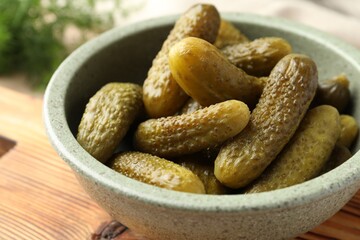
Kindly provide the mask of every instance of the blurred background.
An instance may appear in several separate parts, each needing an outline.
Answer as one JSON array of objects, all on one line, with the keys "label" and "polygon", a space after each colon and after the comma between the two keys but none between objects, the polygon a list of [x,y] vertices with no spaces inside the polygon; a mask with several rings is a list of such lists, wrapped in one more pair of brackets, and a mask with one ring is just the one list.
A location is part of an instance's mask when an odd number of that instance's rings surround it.
[{"label": "blurred background", "polygon": [[360,49],[360,0],[220,0],[197,1],[193,0],[60,0],[0,0],[0,85],[36,96],[41,96],[52,74],[60,63],[75,49],[82,44],[101,33],[114,27],[122,26],[151,18],[184,12],[192,5],[199,2],[206,2],[215,5],[220,12],[244,12],[285,18],[306,24],[339,37]]}]

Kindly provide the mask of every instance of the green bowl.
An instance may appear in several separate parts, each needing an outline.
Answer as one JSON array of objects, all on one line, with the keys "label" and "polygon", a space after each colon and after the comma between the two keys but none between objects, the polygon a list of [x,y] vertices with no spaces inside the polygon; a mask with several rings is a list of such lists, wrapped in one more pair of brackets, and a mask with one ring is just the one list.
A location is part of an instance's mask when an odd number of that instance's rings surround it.
[{"label": "green bowl", "polygon": [[[360,165],[359,142],[355,142],[353,157],[337,168],[319,177],[301,184],[283,189],[262,193],[243,195],[223,195],[219,196],[194,194],[178,192],[151,186],[126,177],[110,169],[93,158],[77,143],[75,136],[80,119],[89,98],[103,85],[113,81],[142,83],[154,57],[160,48],[178,16],[171,16],[138,23],[126,27],[113,29],[90,41],[79,48],[65,60],[54,74],[47,88],[44,101],[44,118],[49,138],[60,156],[69,164],[86,192],[106,211],[115,219],[121,222],[134,231],[151,239],[277,239],[290,238],[310,230],[330,217],[349,201],[360,187]],[[232,22],[251,38],[266,36],[278,36],[287,39],[291,44],[295,52],[307,54],[317,62],[320,80],[344,72],[348,77],[353,98],[350,111],[360,123],[360,55],[358,50],[326,34],[299,24],[280,19],[237,13],[228,13],[221,16]]]}]

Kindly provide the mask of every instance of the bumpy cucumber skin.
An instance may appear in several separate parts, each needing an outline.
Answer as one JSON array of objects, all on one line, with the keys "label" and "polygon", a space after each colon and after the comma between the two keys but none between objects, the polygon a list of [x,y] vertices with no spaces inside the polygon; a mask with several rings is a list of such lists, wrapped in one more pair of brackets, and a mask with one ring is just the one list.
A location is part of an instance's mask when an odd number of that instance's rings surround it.
[{"label": "bumpy cucumber skin", "polygon": [[163,188],[178,191],[194,193],[205,193],[205,189],[203,184],[199,178],[191,171],[173,162],[150,154],[138,152],[126,152],[115,155],[111,164],[112,169],[126,176],[142,182]]},{"label": "bumpy cucumber skin", "polygon": [[253,111],[248,125],[240,134],[226,142],[221,149],[215,161],[215,176],[225,185],[232,188],[238,188],[246,186],[258,177],[264,170],[275,158],[287,143],[295,132],[301,120],[305,114],[315,94],[318,80],[316,64],[307,56],[298,54],[289,54],[279,61],[272,71],[258,103],[256,107]]},{"label": "bumpy cucumber skin", "polygon": [[213,163],[214,159],[207,159],[202,152],[201,153],[193,154],[180,157],[176,161],[178,164],[190,170],[198,176],[203,183],[205,188],[206,194],[220,195],[221,194],[227,194],[229,190],[217,180],[214,174],[214,167]]},{"label": "bumpy cucumber skin", "polygon": [[198,102],[191,98],[189,98],[185,103],[183,107],[181,109],[180,114],[188,114],[198,110],[202,108],[203,108]]},{"label": "bumpy cucumber skin", "polygon": [[338,144],[342,145],[348,148],[350,148],[358,135],[359,127],[356,120],[353,116],[344,114],[342,114],[341,116],[340,114],[341,132],[340,136],[338,140]]},{"label": "bumpy cucumber skin", "polygon": [[169,55],[169,62],[171,71],[174,78],[186,93],[201,104],[203,106],[207,106],[230,99],[236,99],[242,101],[251,106],[256,104],[262,92],[266,81],[249,75],[229,62],[215,46],[201,39],[193,37],[188,37],[175,44],[171,49]]},{"label": "bumpy cucumber skin", "polygon": [[304,182],[317,176],[321,171],[325,165],[333,150],[340,133],[340,117],[336,108],[328,105],[324,105],[311,109],[305,116],[296,132],[290,141],[274,161],[261,175],[256,181],[247,188],[246,193],[252,193],[263,192],[283,188]]},{"label": "bumpy cucumber skin", "polygon": [[214,44],[216,47],[220,49],[226,47],[226,46],[235,44],[249,42],[249,39],[238,29],[231,23],[223,19],[221,21],[219,30],[218,35]]},{"label": "bumpy cucumber skin", "polygon": [[273,68],[279,60],[288,54],[290,54],[292,50],[291,46],[285,39],[276,37],[266,37],[264,38],[260,38],[250,42],[231,45],[221,49],[221,51],[228,60],[236,66],[244,70],[247,74],[260,77],[261,76],[268,76]]},{"label": "bumpy cucumber skin", "polygon": [[234,100],[228,100],[196,111],[190,114],[185,114],[155,119],[150,119],[140,124],[135,132],[134,141],[135,149],[162,157],[176,157],[181,155],[194,153],[207,148],[215,146],[234,136],[244,129],[248,122],[250,117],[250,112],[246,104],[240,101]]},{"label": "bumpy cucumber skin", "polygon": [[214,6],[206,4],[197,4],[191,8],[180,17],[164,43],[161,49],[153,61],[152,66],[148,71],[148,75],[143,86],[143,99],[146,111],[150,117],[155,118],[173,115],[175,113],[180,109],[188,97],[173,78],[169,68],[168,59],[168,54],[171,47],[176,43],[185,37],[192,36],[201,38],[212,43],[215,41],[220,23],[220,17],[218,12]]},{"label": "bumpy cucumber skin", "polygon": [[86,106],[85,110],[78,128],[77,140],[81,146],[95,158],[101,162],[106,162],[113,153],[116,148],[127,132],[131,124],[135,119],[140,111],[143,107],[142,98],[142,87],[136,84],[128,83],[109,83],[104,86],[91,98]]}]

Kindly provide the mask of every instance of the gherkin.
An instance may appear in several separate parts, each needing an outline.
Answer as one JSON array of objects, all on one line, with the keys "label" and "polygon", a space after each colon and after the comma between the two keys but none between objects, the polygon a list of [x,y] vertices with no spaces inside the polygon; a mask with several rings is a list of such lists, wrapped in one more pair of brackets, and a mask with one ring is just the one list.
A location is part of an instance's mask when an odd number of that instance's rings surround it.
[{"label": "gherkin", "polygon": [[249,39],[238,29],[231,23],[229,21],[222,19],[221,21],[219,30],[218,35],[214,44],[216,47],[220,49],[226,47],[226,46],[235,44],[249,42]]},{"label": "gherkin", "polygon": [[239,188],[247,185],[257,178],[276,157],[288,142],[296,130],[301,120],[305,114],[315,94],[318,82],[317,69],[316,64],[308,56],[297,54],[289,54],[280,60],[271,72],[266,85],[258,103],[252,113],[249,123],[245,129],[236,136],[225,143],[222,147],[215,161],[215,175],[220,182],[229,187],[234,188]]},{"label": "gherkin", "polygon": [[256,39],[254,41],[226,46],[220,50],[231,63],[245,71],[247,74],[260,77],[263,76],[268,76],[273,68],[281,58],[291,53],[292,49],[291,45],[283,38],[275,37],[266,37],[262,38]]},{"label": "gherkin", "polygon": [[101,162],[106,162],[113,153],[116,148],[127,132],[130,126],[140,111],[143,107],[142,98],[142,89],[140,85],[129,83],[109,83],[104,86],[91,98],[86,106],[85,110],[78,128],[77,140],[82,147],[95,158]]},{"label": "gherkin", "polygon": [[355,118],[353,116],[345,114],[341,114],[340,116],[341,130],[340,136],[337,143],[346,147],[349,148],[351,147],[357,136],[359,131],[359,127],[357,122]]},{"label": "gherkin", "polygon": [[204,185],[198,177],[191,171],[173,162],[150,154],[138,152],[123,152],[115,155],[110,165],[112,169],[126,176],[145,183],[172,190],[194,193],[205,193]]},{"label": "gherkin", "polygon": [[256,181],[247,188],[246,192],[249,193],[263,192],[282,188],[301,183],[316,177],[324,167],[334,148],[336,142],[340,134],[340,117],[336,108],[328,105],[323,105],[312,109],[307,113],[293,137],[277,158],[274,161],[262,174]]},{"label": "gherkin", "polygon": [[246,73],[229,62],[221,52],[213,45],[201,39],[193,37],[188,37],[179,42],[171,48],[169,55],[169,62],[171,71],[174,78],[184,91],[203,106],[207,106],[230,99],[236,99],[244,102],[250,106],[254,106],[258,100],[266,83],[265,79],[251,76]]},{"label": "gherkin", "polygon": [[180,157],[176,159],[176,163],[190,170],[196,174],[200,179],[203,183],[205,188],[206,194],[211,194],[216,195],[225,194],[229,193],[229,189],[220,183],[216,178],[214,174],[214,159],[209,159],[204,153],[200,152],[195,154],[185,155]]},{"label": "gherkin", "polygon": [[174,157],[197,152],[207,148],[215,146],[222,143],[229,138],[233,137],[244,129],[248,122],[250,117],[250,112],[246,104],[240,101],[234,100],[228,100],[196,111],[189,114],[185,114],[154,119],[150,119],[140,124],[136,130],[134,138],[134,145],[137,150],[162,157]]},{"label": "gherkin", "polygon": [[161,49],[153,61],[152,65],[148,72],[148,75],[144,82],[144,94],[143,98],[146,111],[150,117],[155,118],[173,115],[177,112],[186,101],[188,97],[173,78],[169,68],[168,59],[168,54],[171,47],[185,37],[191,36],[201,38],[212,43],[215,41],[218,31],[220,23],[220,16],[217,10],[213,5],[205,4],[196,4],[179,17],[174,27],[163,44]]},{"label": "gherkin", "polygon": [[189,98],[182,107],[180,112],[178,113],[182,114],[186,114],[191,113],[202,108],[203,108],[197,101],[191,98]]}]

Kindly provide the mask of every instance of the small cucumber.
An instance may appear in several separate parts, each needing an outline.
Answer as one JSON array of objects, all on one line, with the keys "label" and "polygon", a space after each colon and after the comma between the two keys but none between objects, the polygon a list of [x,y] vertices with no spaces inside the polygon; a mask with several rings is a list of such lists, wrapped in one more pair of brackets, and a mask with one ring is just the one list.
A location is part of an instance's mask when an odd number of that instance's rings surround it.
[{"label": "small cucumber", "polygon": [[333,106],[337,108],[340,114],[342,114],[348,105],[351,99],[351,95],[349,87],[350,82],[345,74],[340,74],[326,80],[320,81],[318,86],[316,95],[313,102],[313,106],[322,105],[329,105]]},{"label": "small cucumber", "polygon": [[230,22],[223,19],[221,21],[219,30],[218,35],[214,44],[216,47],[220,49],[226,47],[226,46],[235,44],[248,42],[249,40],[244,34],[231,23]]},{"label": "small cucumber", "polygon": [[184,106],[181,109],[180,114],[186,114],[191,113],[202,108],[203,108],[198,102],[191,98],[190,98],[185,102]]},{"label": "small cucumber", "polygon": [[291,53],[292,49],[291,45],[283,38],[275,37],[263,37],[265,38],[254,39],[256,40],[246,43],[240,43],[228,46],[220,50],[231,63],[245,71],[247,74],[260,77],[263,76],[268,76],[273,68],[281,58]]},{"label": "small cucumber", "polygon": [[329,158],[319,174],[320,175],[321,175],[330,171],[339,166],[345,162],[350,158],[352,157],[352,155],[349,149],[346,147],[342,145],[338,144],[336,144]]},{"label": "small cucumber", "polygon": [[283,188],[304,182],[317,176],[326,163],[334,148],[336,142],[340,134],[340,117],[336,108],[328,105],[323,105],[312,109],[306,114],[293,137],[277,158],[273,162],[262,174],[256,181],[247,188],[246,193],[252,193],[268,191]]},{"label": "small cucumber", "polygon": [[342,145],[348,148],[350,148],[358,135],[359,129],[359,127],[356,120],[353,116],[349,115],[342,114],[341,116],[340,114],[341,132],[340,136],[338,140],[338,144]]},{"label": "small cucumber", "polygon": [[146,111],[150,117],[155,118],[173,115],[178,111],[188,98],[186,94],[179,86],[173,78],[169,68],[168,59],[168,54],[171,47],[185,37],[192,36],[201,38],[212,43],[215,41],[218,31],[220,23],[220,17],[218,11],[213,5],[205,4],[197,4],[192,7],[179,18],[164,43],[161,49],[153,61],[152,65],[148,72],[148,75],[144,82],[143,88],[144,94],[143,99]]},{"label": "small cucumber", "polygon": [[197,153],[194,154],[182,156],[176,159],[176,163],[190,170],[198,176],[203,183],[205,188],[206,194],[212,194],[217,195],[222,194],[226,194],[230,191],[217,180],[214,174],[214,159],[208,159],[205,153]]},{"label": "small cucumber", "polygon": [[230,63],[220,51],[213,45],[208,42],[198,38],[192,37],[188,37],[175,44],[171,49],[169,55],[169,62],[171,71],[174,78],[184,91],[203,106],[207,106],[230,99],[236,99],[242,101],[253,107],[258,101],[266,82],[263,78],[258,78],[248,75],[242,70]]},{"label": "small cucumber", "polygon": [[236,136],[225,143],[222,147],[215,161],[215,176],[225,185],[232,188],[237,188],[244,187],[256,179],[277,156],[293,135],[306,112],[314,96],[318,82],[317,67],[313,60],[304,55],[296,54],[289,54],[280,60],[271,72],[266,85],[258,103],[252,113],[249,123],[245,129]]},{"label": "small cucumber", "polygon": [[106,162],[113,153],[116,148],[127,132],[130,126],[143,107],[142,98],[142,89],[140,85],[129,83],[109,83],[104,86],[91,98],[86,106],[85,110],[78,128],[77,140],[81,146],[95,158],[101,162]]},{"label": "small cucumber", "polygon": [[228,100],[196,111],[192,113],[147,120],[139,125],[135,133],[134,140],[134,145],[137,150],[162,157],[174,157],[197,152],[207,148],[215,146],[234,136],[244,129],[248,122],[250,117],[250,111],[245,103],[235,100]]},{"label": "small cucumber", "polygon": [[111,166],[112,169],[126,176],[142,182],[163,188],[178,191],[194,193],[205,193],[204,185],[198,177],[191,171],[175,163],[165,159],[145,153],[137,152],[124,152],[114,156]]}]

